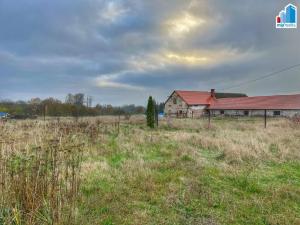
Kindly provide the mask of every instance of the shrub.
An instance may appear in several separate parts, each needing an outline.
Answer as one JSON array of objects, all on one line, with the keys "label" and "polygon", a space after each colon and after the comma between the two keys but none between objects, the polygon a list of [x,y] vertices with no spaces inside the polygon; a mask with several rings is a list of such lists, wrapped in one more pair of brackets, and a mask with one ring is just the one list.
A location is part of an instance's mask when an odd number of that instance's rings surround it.
[{"label": "shrub", "polygon": [[155,106],[154,101],[151,95],[148,99],[147,110],[146,109],[147,122],[147,126],[151,127],[149,128],[154,128],[155,120]]}]

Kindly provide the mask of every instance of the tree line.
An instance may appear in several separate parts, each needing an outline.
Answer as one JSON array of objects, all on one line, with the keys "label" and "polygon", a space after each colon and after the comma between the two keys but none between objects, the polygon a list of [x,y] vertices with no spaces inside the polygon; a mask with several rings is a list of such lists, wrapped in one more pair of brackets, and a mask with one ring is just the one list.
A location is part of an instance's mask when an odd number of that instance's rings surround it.
[{"label": "tree line", "polygon": [[12,115],[27,116],[75,116],[87,116],[110,115],[143,114],[145,113],[145,107],[141,106],[137,106],[133,104],[120,106],[113,106],[109,104],[105,105],[98,104],[92,108],[91,101],[85,95],[81,93],[75,94],[68,94],[64,102],[60,100],[51,97],[43,100],[39,98],[34,98],[29,101],[14,101],[4,100],[0,102],[0,112],[4,112],[8,113]]}]

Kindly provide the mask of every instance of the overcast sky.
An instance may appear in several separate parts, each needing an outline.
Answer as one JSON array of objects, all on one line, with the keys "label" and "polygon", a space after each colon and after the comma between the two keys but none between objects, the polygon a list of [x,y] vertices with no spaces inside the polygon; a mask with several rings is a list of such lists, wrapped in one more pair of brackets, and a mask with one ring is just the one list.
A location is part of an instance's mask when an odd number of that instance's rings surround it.
[{"label": "overcast sky", "polygon": [[[275,29],[275,16],[290,2],[283,0],[249,0],[245,1],[237,0],[87,0],[0,0],[0,99],[27,100],[33,97],[45,98],[51,96],[64,100],[67,93],[81,92],[93,96],[95,103],[119,105],[131,103],[144,105],[149,94],[153,95],[158,101],[164,101],[173,89],[202,90],[209,90],[214,87],[217,91],[256,78],[292,65],[300,63],[300,24],[298,29]],[[260,95],[300,93],[300,67],[281,74],[249,85],[227,90],[231,92],[241,92],[251,95]]]}]

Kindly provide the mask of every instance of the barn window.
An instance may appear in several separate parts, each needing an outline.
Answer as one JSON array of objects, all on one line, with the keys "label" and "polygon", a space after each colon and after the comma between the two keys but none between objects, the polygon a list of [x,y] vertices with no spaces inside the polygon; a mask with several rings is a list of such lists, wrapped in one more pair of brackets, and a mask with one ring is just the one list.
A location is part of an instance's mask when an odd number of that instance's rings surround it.
[{"label": "barn window", "polygon": [[224,110],[221,110],[220,113],[222,115],[224,115],[225,111],[224,113]]},{"label": "barn window", "polygon": [[281,112],[279,111],[273,111],[273,116],[280,116],[281,114]]},{"label": "barn window", "polygon": [[177,104],[177,99],[175,98],[173,98],[173,104]]},{"label": "barn window", "polygon": [[244,111],[244,116],[249,116],[249,111]]}]

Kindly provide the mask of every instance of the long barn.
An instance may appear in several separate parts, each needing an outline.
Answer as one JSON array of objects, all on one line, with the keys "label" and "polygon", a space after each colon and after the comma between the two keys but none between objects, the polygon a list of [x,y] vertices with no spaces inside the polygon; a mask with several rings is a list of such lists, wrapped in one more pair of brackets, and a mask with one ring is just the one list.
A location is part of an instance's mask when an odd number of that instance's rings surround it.
[{"label": "long barn", "polygon": [[208,114],[209,111],[213,115],[243,116],[262,116],[266,113],[269,116],[279,116],[292,117],[300,114],[300,94],[288,95],[261,96],[249,97],[243,94],[229,93],[217,93],[212,88],[210,92],[196,91],[173,91],[165,103],[165,115],[175,117],[200,117]]}]

